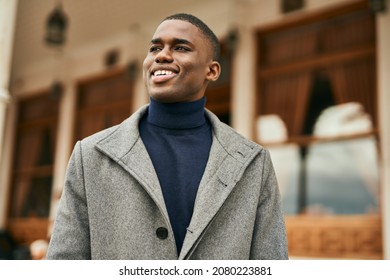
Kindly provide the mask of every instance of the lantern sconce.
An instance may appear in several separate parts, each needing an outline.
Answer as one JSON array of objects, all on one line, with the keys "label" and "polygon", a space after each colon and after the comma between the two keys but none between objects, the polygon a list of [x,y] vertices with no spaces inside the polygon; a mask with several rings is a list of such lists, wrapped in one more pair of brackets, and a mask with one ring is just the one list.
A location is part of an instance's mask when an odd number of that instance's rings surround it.
[{"label": "lantern sconce", "polygon": [[296,11],[303,9],[305,5],[305,1],[303,0],[282,0],[281,3],[281,9],[282,13],[288,13]]},{"label": "lantern sconce", "polygon": [[50,95],[49,95],[52,100],[56,101],[60,100],[64,92],[64,86],[62,82],[58,80],[54,80],[52,83],[50,90]]},{"label": "lantern sconce", "polygon": [[61,3],[59,2],[52,12],[51,12],[47,18],[46,23],[46,33],[45,42],[50,46],[62,46],[65,42],[65,32],[67,28],[68,24],[68,20],[67,16],[63,11]]},{"label": "lantern sconce", "polygon": [[225,40],[226,47],[227,49],[228,55],[232,55],[236,51],[239,40],[239,33],[237,28],[235,28],[229,31]]},{"label": "lantern sconce", "polygon": [[369,0],[368,3],[369,6],[372,11],[377,13],[384,12],[385,12],[387,7],[386,6],[386,0]]}]

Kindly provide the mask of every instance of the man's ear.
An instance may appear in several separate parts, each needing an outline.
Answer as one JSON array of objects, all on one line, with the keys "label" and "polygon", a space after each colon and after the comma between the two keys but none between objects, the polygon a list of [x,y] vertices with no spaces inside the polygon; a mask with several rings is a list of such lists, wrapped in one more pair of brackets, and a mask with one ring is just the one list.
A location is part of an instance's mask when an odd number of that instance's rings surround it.
[{"label": "man's ear", "polygon": [[221,71],[221,65],[216,61],[212,61],[209,66],[209,70],[207,74],[206,79],[210,81],[215,81],[219,78]]}]

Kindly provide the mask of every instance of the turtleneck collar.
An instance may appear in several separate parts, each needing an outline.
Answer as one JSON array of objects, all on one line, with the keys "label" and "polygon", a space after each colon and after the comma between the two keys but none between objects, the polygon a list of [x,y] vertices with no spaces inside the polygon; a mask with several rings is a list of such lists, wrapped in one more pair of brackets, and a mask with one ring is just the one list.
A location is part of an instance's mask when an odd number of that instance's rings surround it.
[{"label": "turtleneck collar", "polygon": [[178,103],[162,103],[150,98],[150,102],[148,112],[147,121],[152,124],[161,127],[171,129],[188,129],[198,127],[202,125],[206,122],[204,107],[206,102],[206,98],[204,97],[200,99],[192,102]]}]

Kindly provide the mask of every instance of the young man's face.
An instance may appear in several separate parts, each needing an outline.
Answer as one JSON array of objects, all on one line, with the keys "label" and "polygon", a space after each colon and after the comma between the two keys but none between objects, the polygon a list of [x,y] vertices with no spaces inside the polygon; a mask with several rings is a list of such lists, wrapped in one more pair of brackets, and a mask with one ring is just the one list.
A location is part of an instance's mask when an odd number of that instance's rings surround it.
[{"label": "young man's face", "polygon": [[179,20],[166,20],[159,25],[151,41],[148,53],[143,64],[143,74],[145,85],[150,96],[154,99],[161,102],[188,102],[197,100],[203,97],[209,81],[215,81],[218,77],[220,73],[220,66],[217,61],[213,61],[211,44],[197,27],[188,22]]}]

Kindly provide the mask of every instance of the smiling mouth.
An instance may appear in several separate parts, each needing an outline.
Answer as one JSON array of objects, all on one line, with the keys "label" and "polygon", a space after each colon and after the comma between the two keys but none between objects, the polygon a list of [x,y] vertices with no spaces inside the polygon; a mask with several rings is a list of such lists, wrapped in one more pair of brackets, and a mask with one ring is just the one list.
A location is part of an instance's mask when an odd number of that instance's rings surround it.
[{"label": "smiling mouth", "polygon": [[160,76],[173,75],[174,73],[172,71],[168,70],[158,70],[156,71],[151,75],[156,76]]},{"label": "smiling mouth", "polygon": [[161,84],[167,82],[172,79],[176,76],[176,73],[174,71],[163,69],[159,70],[157,70],[151,73],[151,78],[153,83],[157,84]]}]

